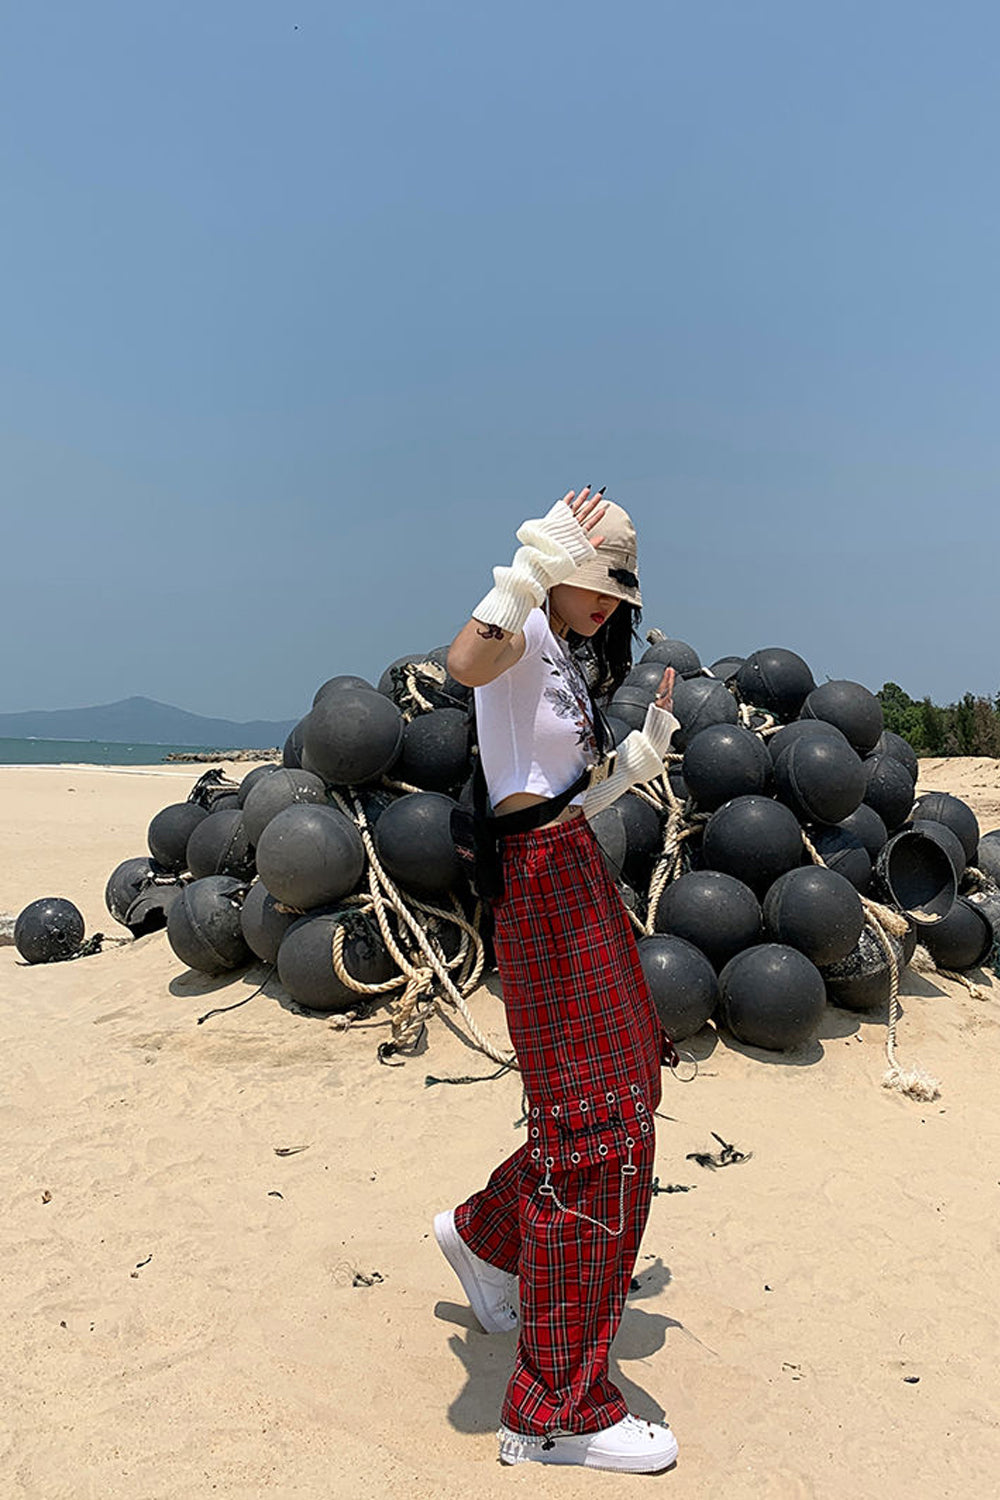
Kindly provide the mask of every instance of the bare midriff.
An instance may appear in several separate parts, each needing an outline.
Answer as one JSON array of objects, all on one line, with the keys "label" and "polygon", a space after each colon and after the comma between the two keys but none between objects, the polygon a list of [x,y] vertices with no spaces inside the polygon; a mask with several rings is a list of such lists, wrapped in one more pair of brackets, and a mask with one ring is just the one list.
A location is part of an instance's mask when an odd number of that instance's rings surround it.
[{"label": "bare midriff", "polygon": [[[543,803],[549,799],[536,794],[525,792],[512,793],[499,802],[493,810],[495,817],[514,812]],[[582,814],[582,806],[571,804],[546,823],[539,826],[544,827],[570,820]]]}]

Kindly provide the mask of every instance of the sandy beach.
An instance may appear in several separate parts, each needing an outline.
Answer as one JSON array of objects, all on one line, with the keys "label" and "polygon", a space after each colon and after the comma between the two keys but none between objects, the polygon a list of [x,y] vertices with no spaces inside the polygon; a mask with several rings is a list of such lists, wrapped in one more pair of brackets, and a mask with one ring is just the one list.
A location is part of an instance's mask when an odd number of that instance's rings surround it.
[{"label": "sandy beach", "polygon": [[[516,1074],[465,1086],[426,1085],[425,1078],[493,1072],[450,1015],[429,1025],[426,1051],[395,1068],[376,1062],[384,1015],[348,1029],[290,1010],[274,980],[238,1011],[197,1019],[256,990],[264,967],[218,982],[186,971],[159,933],[74,962],[29,969],[11,946],[0,949],[3,1163],[0,1495],[38,1500],[220,1500],[622,1495],[655,1490],[676,1500],[905,1500],[992,1500],[1000,1490],[1000,1308],[994,1284],[1000,1240],[999,983],[980,975],[988,1000],[936,975],[904,975],[898,1053],[940,1079],[941,1098],[924,1105],[883,1090],[885,1020],[828,1009],[818,1043],[789,1058],[754,1052],[706,1030],[689,1046],[700,1062],[694,1082],[666,1078],[658,1130],[657,1195],[614,1357],[614,1375],[641,1416],[667,1414],[681,1447],[676,1470],[653,1479],[497,1464],[495,1430],[513,1339],[481,1334],[429,1232],[433,1212],[463,1198],[519,1139],[520,1091]],[[144,852],[147,821],[167,802],[184,798],[202,768],[0,767],[0,909],[12,913],[46,893],[71,897],[94,929],[121,934],[103,908],[104,881],[119,860]],[[1000,826],[1000,761],[922,761],[920,790],[949,790],[971,802],[984,830]],[[485,1032],[505,1038],[495,982],[470,1002]],[[688,1156],[718,1149],[713,1133],[749,1156],[714,1172]]]}]

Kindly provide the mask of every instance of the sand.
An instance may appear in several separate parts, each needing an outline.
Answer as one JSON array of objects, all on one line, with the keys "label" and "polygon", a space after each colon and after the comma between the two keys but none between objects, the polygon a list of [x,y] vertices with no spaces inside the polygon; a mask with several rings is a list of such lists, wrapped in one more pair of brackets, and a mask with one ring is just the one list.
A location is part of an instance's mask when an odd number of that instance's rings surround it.
[{"label": "sand", "polygon": [[[1000,1118],[995,1104],[1000,1038],[997,981],[985,1002],[938,976],[905,975],[899,1053],[941,1078],[941,1098],[923,1105],[883,1090],[885,1022],[830,1009],[817,1044],[791,1058],[768,1057],[704,1032],[694,1045],[701,1067],[693,1083],[666,1078],[656,1161],[660,1182],[688,1189],[655,1197],[613,1370],[640,1415],[668,1415],[682,1450],[676,1470],[654,1479],[497,1465],[494,1433],[513,1340],[479,1332],[429,1232],[433,1212],[462,1198],[519,1139],[520,1090],[514,1075],[470,1086],[425,1086],[425,1075],[486,1074],[494,1067],[442,1019],[430,1024],[427,1051],[396,1068],[375,1061],[384,1021],[343,1029],[288,1009],[273,982],[242,1008],[196,1024],[208,1008],[252,994],[264,971],[214,983],[184,969],[160,933],[76,962],[31,970],[0,948],[2,1182],[0,1495],[38,1500],[188,1500],[275,1497],[625,1496],[649,1485],[677,1500],[994,1498],[1000,1489],[1000,1318],[995,1283],[1000,1236]],[[0,768],[0,909],[15,912],[40,894],[67,894],[82,908],[90,930],[113,927],[103,908],[103,882],[118,860],[142,852],[148,818],[191,787],[196,769]],[[1000,826],[1000,761],[923,762],[921,786],[966,796],[987,828]],[[713,1132],[749,1155],[745,1162],[712,1172],[687,1157],[717,1147]],[[472,1006],[486,1032],[504,1037],[501,1004],[484,986]]]}]

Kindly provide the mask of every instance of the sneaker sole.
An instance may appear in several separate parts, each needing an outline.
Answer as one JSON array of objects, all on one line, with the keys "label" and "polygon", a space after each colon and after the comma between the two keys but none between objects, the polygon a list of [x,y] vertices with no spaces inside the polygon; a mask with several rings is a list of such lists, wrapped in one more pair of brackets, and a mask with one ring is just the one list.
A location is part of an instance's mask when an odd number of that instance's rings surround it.
[{"label": "sneaker sole", "polygon": [[500,1333],[516,1331],[508,1325],[500,1324],[493,1319],[480,1291],[474,1263],[468,1250],[454,1225],[452,1213],[444,1211],[435,1216],[433,1230],[437,1243],[463,1288],[473,1312],[484,1332],[491,1333]]},{"label": "sneaker sole", "polygon": [[677,1462],[678,1446],[676,1442],[651,1466],[649,1460],[636,1455],[621,1455],[620,1459],[605,1454],[554,1448],[548,1451],[534,1444],[529,1448],[507,1438],[500,1443],[499,1458],[501,1463],[508,1466],[526,1462],[532,1462],[560,1466],[576,1466],[609,1471],[632,1473],[660,1473],[672,1467]]}]

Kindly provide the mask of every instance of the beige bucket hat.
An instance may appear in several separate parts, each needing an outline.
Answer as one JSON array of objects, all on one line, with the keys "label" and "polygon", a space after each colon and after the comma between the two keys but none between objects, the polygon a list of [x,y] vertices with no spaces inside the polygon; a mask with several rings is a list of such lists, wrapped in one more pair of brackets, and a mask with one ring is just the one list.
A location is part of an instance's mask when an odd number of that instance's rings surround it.
[{"label": "beige bucket hat", "polygon": [[640,607],[642,602],[637,571],[637,539],[635,527],[628,513],[614,502],[607,502],[606,512],[595,529],[603,538],[594,558],[584,561],[566,582],[574,587],[590,589],[618,598]]}]

